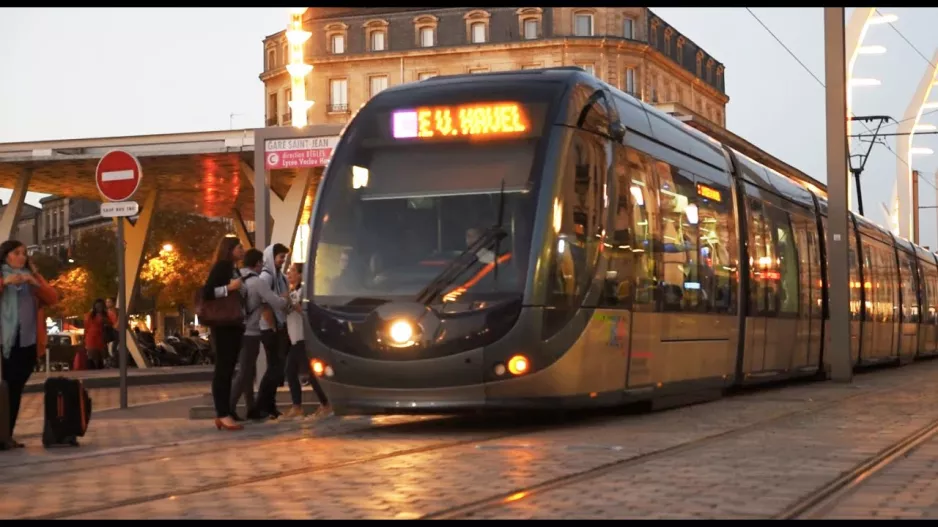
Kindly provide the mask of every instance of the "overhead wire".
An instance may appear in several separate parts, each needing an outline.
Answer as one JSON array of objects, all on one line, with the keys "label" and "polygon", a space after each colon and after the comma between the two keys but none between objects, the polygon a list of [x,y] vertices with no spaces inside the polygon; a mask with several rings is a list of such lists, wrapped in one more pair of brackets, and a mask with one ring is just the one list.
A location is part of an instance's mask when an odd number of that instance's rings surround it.
[{"label": "overhead wire", "polygon": [[[818,76],[813,73],[797,56],[751,9],[747,7],[746,9],[749,13],[785,50],[812,78],[814,78],[821,87],[826,89],[824,82],[820,80]],[[886,143],[882,142],[881,144],[899,160],[908,166],[908,163],[904,160]],[[938,186],[919,173],[920,179],[924,181],[933,188],[938,190]],[[873,130],[862,121],[857,121],[869,132],[874,134]],[[851,112],[852,117],[857,116]]]},{"label": "overhead wire", "polygon": [[[933,68],[937,66],[909,40],[892,22],[888,22],[888,25],[928,64]],[[885,125],[883,127],[895,125],[915,119],[915,117],[911,117]],[[938,112],[938,108],[922,113],[921,117],[933,114]],[[882,17],[882,13],[877,9],[875,9],[877,14]]]}]

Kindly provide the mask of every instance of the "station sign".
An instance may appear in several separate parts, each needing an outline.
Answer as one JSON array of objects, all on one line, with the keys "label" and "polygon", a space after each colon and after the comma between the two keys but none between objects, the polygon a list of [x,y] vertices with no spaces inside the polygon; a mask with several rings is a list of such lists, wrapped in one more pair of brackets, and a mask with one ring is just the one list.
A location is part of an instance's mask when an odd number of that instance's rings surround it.
[{"label": "station sign", "polygon": [[271,139],[265,141],[265,169],[311,168],[324,167],[328,162],[339,140],[339,136],[298,138],[288,139]]}]

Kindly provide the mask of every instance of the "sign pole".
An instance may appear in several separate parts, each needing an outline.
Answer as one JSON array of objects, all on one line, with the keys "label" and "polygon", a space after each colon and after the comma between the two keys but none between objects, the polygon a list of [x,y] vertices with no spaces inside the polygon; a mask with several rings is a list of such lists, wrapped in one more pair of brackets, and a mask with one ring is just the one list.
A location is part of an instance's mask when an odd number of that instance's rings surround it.
[{"label": "sign pole", "polygon": [[126,269],[125,252],[124,219],[139,213],[139,204],[129,200],[140,186],[143,171],[138,159],[127,151],[111,150],[100,159],[95,171],[95,181],[99,192],[108,202],[102,204],[100,210],[101,217],[117,217],[118,299],[119,318],[118,323],[118,346],[120,381],[120,409],[128,409],[128,382],[127,375],[128,361],[127,336],[129,308],[127,302],[125,273]]},{"label": "sign pole", "polygon": [[119,344],[118,348],[120,377],[120,409],[128,409],[128,389],[127,382],[128,354],[127,345],[128,307],[126,303],[125,278],[124,218],[117,218],[117,235],[118,271],[119,280],[118,303],[119,315],[118,320]]}]

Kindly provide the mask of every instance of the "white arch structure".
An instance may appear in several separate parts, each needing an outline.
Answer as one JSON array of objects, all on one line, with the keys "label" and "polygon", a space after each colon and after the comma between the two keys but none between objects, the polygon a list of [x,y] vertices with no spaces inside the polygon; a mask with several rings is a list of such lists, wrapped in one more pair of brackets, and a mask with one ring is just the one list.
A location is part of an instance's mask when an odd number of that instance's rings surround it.
[{"label": "white arch structure", "polygon": [[[863,42],[870,26],[895,20],[895,15],[887,15],[883,17],[875,17],[876,8],[854,8],[854,9],[845,26],[845,49],[847,84],[846,102],[848,119],[847,124],[847,131],[848,139],[852,134],[852,122],[849,118],[852,114],[852,86],[875,86],[880,84],[874,79],[857,79],[853,77],[853,69],[859,54],[882,54],[887,50],[881,46],[874,46],[862,47]],[[854,209],[854,195],[855,191],[853,185],[848,184],[848,209]],[[852,181],[852,176],[847,180]]]},{"label": "white arch structure", "polygon": [[926,70],[899,124],[896,138],[897,156],[898,223],[899,235],[907,239],[911,239],[913,227],[913,214],[917,213],[912,202],[912,169],[913,155],[928,155],[933,153],[930,149],[924,148],[919,149],[912,146],[915,133],[924,110],[938,107],[938,102],[929,100],[932,89],[936,81],[936,69],[934,65],[938,62],[938,50],[936,50],[931,61]]}]

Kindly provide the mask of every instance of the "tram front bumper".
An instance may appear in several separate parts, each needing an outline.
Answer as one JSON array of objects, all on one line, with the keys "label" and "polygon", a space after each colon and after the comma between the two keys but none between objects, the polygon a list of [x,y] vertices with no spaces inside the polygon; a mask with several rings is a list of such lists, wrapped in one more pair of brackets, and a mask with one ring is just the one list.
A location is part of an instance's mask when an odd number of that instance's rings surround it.
[{"label": "tram front bumper", "polygon": [[484,384],[431,388],[380,388],[343,384],[319,377],[319,381],[329,397],[330,403],[336,415],[426,414],[444,414],[471,412],[486,407],[486,388]]}]

